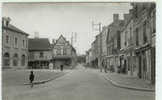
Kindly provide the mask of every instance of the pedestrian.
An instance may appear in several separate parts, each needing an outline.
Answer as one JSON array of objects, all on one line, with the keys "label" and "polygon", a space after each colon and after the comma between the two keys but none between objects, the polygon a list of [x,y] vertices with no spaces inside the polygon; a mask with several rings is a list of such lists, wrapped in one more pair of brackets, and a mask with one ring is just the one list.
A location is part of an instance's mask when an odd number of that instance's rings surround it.
[{"label": "pedestrian", "polygon": [[60,68],[61,71],[63,71],[63,65],[61,65]]},{"label": "pedestrian", "polygon": [[31,71],[29,77],[30,82],[31,86],[32,89],[33,85],[34,77],[35,77],[33,71]]}]

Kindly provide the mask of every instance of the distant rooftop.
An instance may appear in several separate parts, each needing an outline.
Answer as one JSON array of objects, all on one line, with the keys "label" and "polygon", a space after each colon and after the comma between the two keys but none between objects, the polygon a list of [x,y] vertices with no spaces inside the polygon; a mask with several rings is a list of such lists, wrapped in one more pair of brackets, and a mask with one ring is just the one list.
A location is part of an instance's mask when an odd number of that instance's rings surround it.
[{"label": "distant rooftop", "polygon": [[51,49],[51,47],[50,43],[48,39],[48,38],[29,38],[28,42],[29,48],[28,46],[30,52],[31,51],[39,51],[46,50],[44,51],[49,50]]}]

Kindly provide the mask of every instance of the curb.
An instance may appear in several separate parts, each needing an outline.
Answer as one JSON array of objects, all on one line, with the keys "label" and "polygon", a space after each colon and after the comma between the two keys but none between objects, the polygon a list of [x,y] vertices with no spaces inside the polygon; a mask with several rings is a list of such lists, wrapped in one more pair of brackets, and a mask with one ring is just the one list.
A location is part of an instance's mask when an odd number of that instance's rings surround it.
[{"label": "curb", "polygon": [[111,84],[117,87],[128,89],[140,91],[152,92],[156,92],[155,91],[154,89],[149,89],[143,88],[133,87],[120,84],[116,82],[111,79],[106,77],[107,76],[103,76],[105,80],[110,81]]},{"label": "curb", "polygon": [[[37,81],[33,82],[34,85],[43,84],[50,81],[54,80],[67,74],[71,72],[65,72],[63,75],[59,75],[54,78],[49,79],[40,81]],[[31,83],[25,83],[22,85],[31,85]]]}]

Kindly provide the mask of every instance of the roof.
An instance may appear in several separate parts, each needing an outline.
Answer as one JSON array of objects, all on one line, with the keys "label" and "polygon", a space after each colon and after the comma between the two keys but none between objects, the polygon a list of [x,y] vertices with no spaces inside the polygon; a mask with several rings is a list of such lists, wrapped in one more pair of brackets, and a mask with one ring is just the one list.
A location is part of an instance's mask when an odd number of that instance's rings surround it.
[{"label": "roof", "polygon": [[48,38],[35,38],[31,39],[31,37],[28,41],[28,45],[29,51],[36,51],[49,50],[51,49],[51,46],[49,41]]},{"label": "roof", "polygon": [[25,32],[21,30],[15,26],[11,24],[7,25],[9,26],[2,26],[3,28],[8,29],[12,31],[13,31],[29,36],[27,35],[30,35]]}]

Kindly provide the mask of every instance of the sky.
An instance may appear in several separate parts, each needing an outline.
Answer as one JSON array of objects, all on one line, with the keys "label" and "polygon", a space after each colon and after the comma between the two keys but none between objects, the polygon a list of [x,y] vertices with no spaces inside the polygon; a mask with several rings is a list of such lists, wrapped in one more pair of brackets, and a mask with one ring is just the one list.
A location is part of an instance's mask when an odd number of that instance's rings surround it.
[{"label": "sky", "polygon": [[[85,54],[85,50],[86,51],[91,47],[91,43],[94,41],[95,37],[98,33],[98,31],[93,29],[95,29],[98,27],[92,27],[92,22],[97,23],[101,22],[102,26],[109,25],[113,20],[113,14],[118,13],[121,19],[123,18],[123,13],[128,13],[131,6],[129,3],[4,3],[2,6],[2,16],[10,17],[11,18],[11,22],[10,23],[29,34],[29,38],[33,38],[35,35],[35,33],[39,33],[39,37],[42,38],[49,38],[50,42],[54,39],[58,39],[61,34],[70,42],[71,42],[72,33],[73,33],[73,37],[77,37],[73,39],[73,45],[76,49],[78,54]],[[78,35],[74,36],[74,34],[75,33]]]}]

